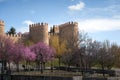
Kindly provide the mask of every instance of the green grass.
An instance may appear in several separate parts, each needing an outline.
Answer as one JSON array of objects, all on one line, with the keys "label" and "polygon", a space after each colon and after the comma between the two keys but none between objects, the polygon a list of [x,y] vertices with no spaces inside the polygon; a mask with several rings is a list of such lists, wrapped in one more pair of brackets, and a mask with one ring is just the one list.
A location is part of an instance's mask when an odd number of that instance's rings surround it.
[{"label": "green grass", "polygon": [[[59,62],[58,58],[56,58],[52,61],[53,65],[54,66],[59,66]],[[50,67],[51,65],[51,61],[48,61],[45,65],[46,67]],[[31,62],[30,65],[34,66],[35,64],[36,66],[35,62]],[[26,61],[23,61],[20,63],[26,65]],[[64,65],[61,61],[61,66],[64,66],[65,64]]]},{"label": "green grass", "polygon": [[[55,58],[53,61],[53,66],[59,66],[59,62],[58,58]],[[46,63],[46,66],[49,67],[51,66],[51,61],[50,61]],[[61,66],[64,66],[66,64],[61,63]]]}]

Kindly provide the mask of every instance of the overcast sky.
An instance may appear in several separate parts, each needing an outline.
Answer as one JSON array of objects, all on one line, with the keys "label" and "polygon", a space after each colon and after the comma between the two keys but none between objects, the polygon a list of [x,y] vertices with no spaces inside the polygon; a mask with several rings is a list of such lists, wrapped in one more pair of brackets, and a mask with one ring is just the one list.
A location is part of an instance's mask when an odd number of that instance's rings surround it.
[{"label": "overcast sky", "polygon": [[12,26],[16,28],[17,32],[28,32],[29,30],[29,29],[28,25],[33,23],[44,22],[48,23],[50,27],[51,26],[53,25],[57,25],[70,21],[77,21],[79,24],[79,30],[83,30],[89,34],[89,36],[95,40],[103,41],[106,40],[106,39],[112,41],[110,42],[115,42],[119,44],[120,44],[120,4],[120,0],[0,0],[0,19],[4,20],[5,22],[6,31],[8,31],[10,28]]}]

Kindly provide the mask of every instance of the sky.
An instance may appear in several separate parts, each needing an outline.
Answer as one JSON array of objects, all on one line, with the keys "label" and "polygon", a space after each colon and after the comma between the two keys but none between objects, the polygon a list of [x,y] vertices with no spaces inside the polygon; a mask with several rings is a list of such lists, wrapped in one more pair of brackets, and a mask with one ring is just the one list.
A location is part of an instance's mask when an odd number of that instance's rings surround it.
[{"label": "sky", "polygon": [[79,30],[88,33],[89,37],[93,39],[94,40],[102,41],[107,40],[111,40],[109,41],[114,42],[120,45],[120,4],[120,0],[0,0],[0,19],[5,21],[5,31],[7,31],[13,26],[16,30],[18,32],[23,32],[21,33],[28,32],[29,32],[29,24],[37,23],[40,22],[44,22],[49,24],[49,28],[50,27],[54,25],[58,25],[71,21],[75,21],[79,23]]}]

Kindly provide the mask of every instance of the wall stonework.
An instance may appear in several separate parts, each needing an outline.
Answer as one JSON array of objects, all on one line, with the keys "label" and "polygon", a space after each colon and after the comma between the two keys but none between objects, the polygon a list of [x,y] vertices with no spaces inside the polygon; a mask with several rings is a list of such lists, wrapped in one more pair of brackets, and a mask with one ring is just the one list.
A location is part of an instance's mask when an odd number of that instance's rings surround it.
[{"label": "wall stonework", "polygon": [[43,42],[47,44],[49,44],[48,37],[48,24],[46,23],[39,23],[35,24],[29,25],[30,33],[29,31],[30,35],[29,33],[30,37],[30,39],[36,43],[39,42]]},{"label": "wall stonework", "polygon": [[78,36],[78,23],[76,22],[70,22],[63,24],[59,25],[59,37],[60,41],[66,40],[65,41],[67,42],[67,46],[71,48],[76,44]]},{"label": "wall stonework", "polygon": [[59,33],[59,26],[57,25],[53,25],[53,32],[55,33]]},{"label": "wall stonework", "polygon": [[13,42],[21,42],[22,41],[24,36],[22,35],[15,34],[13,35],[5,34],[4,30],[5,26],[4,21],[0,20],[0,35],[3,35],[13,40]]},{"label": "wall stonework", "polygon": [[13,35],[5,34],[4,31],[5,24],[4,26],[4,21],[0,20],[0,34],[3,34],[12,39],[13,39],[14,42],[20,42],[27,39],[24,38],[29,38],[31,40],[36,43],[38,42],[42,42],[49,45],[49,41],[51,36],[58,35],[60,40],[64,39],[69,42],[69,40],[70,40],[76,36],[79,36],[77,35],[78,33],[78,23],[76,22],[69,22],[59,25],[54,25],[52,29],[53,29],[52,31],[48,32],[48,24],[46,23],[38,23],[29,25],[29,32],[27,36],[29,37],[27,37],[23,35],[19,35],[17,34]]},{"label": "wall stonework", "polygon": [[0,20],[0,34],[4,34],[4,21]]},{"label": "wall stonework", "polygon": [[13,40],[13,42],[22,42],[24,39],[24,35],[20,35],[16,34],[12,35],[6,34],[6,38],[7,37]]}]

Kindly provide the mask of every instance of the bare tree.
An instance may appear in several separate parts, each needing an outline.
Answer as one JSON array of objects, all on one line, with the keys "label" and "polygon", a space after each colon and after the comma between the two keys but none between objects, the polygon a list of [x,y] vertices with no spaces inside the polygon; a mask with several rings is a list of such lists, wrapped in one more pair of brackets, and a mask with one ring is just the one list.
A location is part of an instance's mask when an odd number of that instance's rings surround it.
[{"label": "bare tree", "polygon": [[101,44],[101,46],[97,55],[97,60],[100,65],[101,65],[101,69],[103,70],[103,76],[105,76],[104,71],[106,68],[109,69],[111,69],[114,64],[115,56],[112,51],[110,42],[107,40],[105,41]]},{"label": "bare tree", "polygon": [[86,43],[86,47],[85,56],[86,68],[90,68],[89,69],[93,66],[95,65],[96,61],[96,54],[98,53],[97,49],[98,50],[100,46],[99,47],[99,42],[95,41],[91,40],[93,39],[88,39]]},{"label": "bare tree", "polygon": [[120,61],[120,48],[116,43],[112,43],[111,46],[110,50],[112,55],[114,55],[114,59],[112,61],[116,67],[120,67],[120,63],[119,65]]}]

